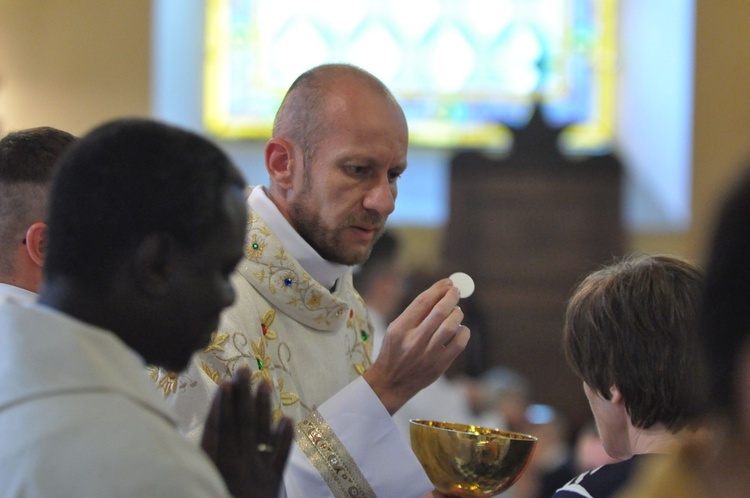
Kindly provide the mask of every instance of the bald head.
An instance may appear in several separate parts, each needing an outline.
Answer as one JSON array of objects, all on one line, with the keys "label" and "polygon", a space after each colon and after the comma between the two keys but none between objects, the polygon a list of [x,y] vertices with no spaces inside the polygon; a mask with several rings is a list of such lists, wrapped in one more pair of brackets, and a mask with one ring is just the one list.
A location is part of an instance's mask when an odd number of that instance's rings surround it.
[{"label": "bald head", "polygon": [[266,168],[270,175],[269,197],[294,229],[325,259],[345,265],[358,264],[365,260],[395,206],[398,178],[406,170],[408,143],[408,128],[403,110],[382,82],[366,71],[350,65],[332,64],[315,67],[301,75],[290,88],[277,114],[272,137],[266,144],[265,153]]},{"label": "bald head", "polygon": [[273,136],[287,139],[299,145],[303,151],[305,162],[310,160],[320,139],[327,133],[327,123],[325,119],[324,105],[333,94],[338,96],[360,92],[371,92],[382,97],[390,102],[402,112],[400,106],[388,88],[375,76],[359,67],[347,64],[325,64],[313,68],[300,75],[291,85],[275,117],[273,128]]}]

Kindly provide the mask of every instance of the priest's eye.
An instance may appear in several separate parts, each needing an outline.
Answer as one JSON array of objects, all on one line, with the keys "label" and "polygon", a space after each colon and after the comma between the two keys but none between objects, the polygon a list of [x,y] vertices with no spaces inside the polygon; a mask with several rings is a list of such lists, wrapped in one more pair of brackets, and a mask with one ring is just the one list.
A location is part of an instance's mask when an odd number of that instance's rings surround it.
[{"label": "priest's eye", "polygon": [[356,165],[352,165],[348,167],[348,168],[351,173],[356,176],[363,176],[367,174],[369,168],[366,166]]},{"label": "priest's eye", "polygon": [[402,175],[404,173],[401,171],[392,171],[388,173],[389,181],[392,183],[396,182]]}]

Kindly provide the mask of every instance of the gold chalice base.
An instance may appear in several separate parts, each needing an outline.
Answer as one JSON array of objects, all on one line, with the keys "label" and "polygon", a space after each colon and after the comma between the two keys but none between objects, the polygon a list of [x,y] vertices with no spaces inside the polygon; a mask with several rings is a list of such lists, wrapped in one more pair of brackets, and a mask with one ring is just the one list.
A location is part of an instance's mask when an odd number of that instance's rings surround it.
[{"label": "gold chalice base", "polygon": [[520,478],[530,459],[538,439],[533,436],[464,424],[421,420],[410,420],[410,435],[412,448],[432,483],[439,492],[460,497],[488,497],[497,495],[508,489]]}]

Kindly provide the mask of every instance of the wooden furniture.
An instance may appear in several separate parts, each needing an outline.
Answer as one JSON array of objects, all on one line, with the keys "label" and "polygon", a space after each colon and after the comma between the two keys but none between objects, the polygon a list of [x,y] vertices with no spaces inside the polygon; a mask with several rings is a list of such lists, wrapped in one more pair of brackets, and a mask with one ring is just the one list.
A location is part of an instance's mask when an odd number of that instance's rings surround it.
[{"label": "wooden furniture", "polygon": [[471,298],[486,317],[485,330],[475,330],[482,347],[480,352],[463,359],[464,363],[475,361],[511,367],[527,376],[533,384],[534,402],[550,404],[566,413],[574,429],[591,417],[580,382],[572,373],[564,358],[561,346],[562,323],[567,300],[575,286],[588,273],[624,253],[624,239],[620,216],[621,164],[613,155],[587,157],[579,160],[567,158],[559,153],[556,144],[560,130],[547,127],[536,112],[528,127],[516,132],[512,154],[506,157],[495,158],[476,152],[460,152],[451,161],[450,215],[443,254],[448,271],[465,271],[475,279],[477,289]]}]

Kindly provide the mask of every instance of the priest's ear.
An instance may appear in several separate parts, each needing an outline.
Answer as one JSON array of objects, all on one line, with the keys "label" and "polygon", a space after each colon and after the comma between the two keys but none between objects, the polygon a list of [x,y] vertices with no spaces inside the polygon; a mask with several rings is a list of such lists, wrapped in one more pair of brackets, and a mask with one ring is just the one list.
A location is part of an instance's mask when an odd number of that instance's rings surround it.
[{"label": "priest's ear", "polygon": [[275,137],[267,142],[265,149],[266,168],[273,183],[285,190],[293,188],[294,169],[302,167],[301,151],[298,151],[293,143],[285,139],[279,137]]}]

